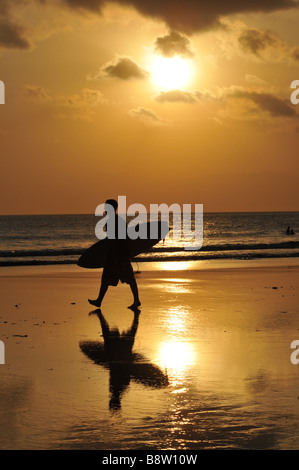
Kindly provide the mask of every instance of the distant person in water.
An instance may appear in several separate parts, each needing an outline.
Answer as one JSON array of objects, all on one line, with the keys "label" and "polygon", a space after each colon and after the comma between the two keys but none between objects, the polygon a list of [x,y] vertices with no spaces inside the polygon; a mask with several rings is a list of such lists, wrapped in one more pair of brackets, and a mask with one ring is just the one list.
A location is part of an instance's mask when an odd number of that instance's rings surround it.
[{"label": "distant person in water", "polygon": [[290,226],[288,226],[286,231],[286,235],[290,235],[291,231]]},{"label": "distant person in water", "polygon": [[127,307],[133,309],[141,305],[139,298],[138,289],[133,270],[129,257],[127,247],[127,240],[117,240],[118,226],[118,219],[117,210],[118,202],[112,199],[108,199],[105,204],[108,205],[108,204],[114,208],[115,224],[115,239],[107,239],[108,245],[99,294],[97,299],[94,300],[88,299],[89,303],[94,306],[100,307],[109,286],[117,286],[119,281],[129,284],[134,298],[133,304]]}]

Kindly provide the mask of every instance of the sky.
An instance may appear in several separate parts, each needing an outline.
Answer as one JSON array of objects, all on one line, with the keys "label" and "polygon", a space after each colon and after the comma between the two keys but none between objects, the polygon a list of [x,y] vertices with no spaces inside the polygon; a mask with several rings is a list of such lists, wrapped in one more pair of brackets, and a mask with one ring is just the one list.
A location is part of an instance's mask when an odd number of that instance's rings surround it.
[{"label": "sky", "polygon": [[299,78],[298,2],[294,0],[250,0],[170,1],[120,0],[113,2],[101,0],[0,0],[0,80],[5,84],[5,104],[0,105],[0,215],[27,214],[94,213],[96,207],[107,199],[125,195],[128,203],[155,204],[160,203],[203,204],[204,212],[233,211],[299,211],[298,181],[299,107],[291,103],[291,82]]}]

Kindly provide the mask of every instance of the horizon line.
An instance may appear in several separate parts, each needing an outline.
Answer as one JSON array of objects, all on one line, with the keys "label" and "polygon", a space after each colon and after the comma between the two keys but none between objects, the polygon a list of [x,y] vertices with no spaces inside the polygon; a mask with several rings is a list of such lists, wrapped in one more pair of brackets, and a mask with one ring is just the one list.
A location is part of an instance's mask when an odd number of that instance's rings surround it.
[{"label": "horizon line", "polygon": [[[73,212],[75,213],[36,213],[14,214],[0,214],[0,217],[29,216],[55,216],[59,215],[64,216],[77,215],[75,216],[84,215],[91,215],[95,217],[100,217],[98,216],[97,216],[93,213],[85,212],[87,213],[77,213]],[[228,213],[226,214],[239,213],[247,214],[252,213],[294,213],[299,212],[299,210],[267,210],[253,211],[255,210],[249,211],[230,211],[225,210],[221,211],[208,211],[203,213],[206,214],[217,214],[224,213],[222,214]]]}]

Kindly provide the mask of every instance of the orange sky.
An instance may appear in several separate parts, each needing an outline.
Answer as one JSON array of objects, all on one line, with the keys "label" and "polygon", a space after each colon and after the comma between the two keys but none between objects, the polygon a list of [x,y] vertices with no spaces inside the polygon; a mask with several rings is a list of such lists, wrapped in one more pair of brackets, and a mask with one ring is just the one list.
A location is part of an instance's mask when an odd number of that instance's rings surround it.
[{"label": "orange sky", "polygon": [[[204,203],[204,211],[256,211],[299,210],[298,179],[299,108],[290,103],[291,81],[298,79],[299,49],[298,27],[299,9],[286,7],[288,2],[281,0],[272,3],[271,12],[267,1],[260,1],[255,12],[254,2],[229,2],[211,1],[207,11],[193,0],[179,3],[166,1],[163,9],[154,3],[142,1],[119,1],[119,4],[97,0],[15,1],[4,0],[0,7],[0,78],[5,84],[5,105],[0,105],[1,200],[0,214],[83,213],[93,213],[97,205],[108,198],[126,195],[129,203]],[[162,69],[169,58],[180,57],[181,66],[159,81],[152,63],[159,56]],[[176,80],[187,63],[192,68],[188,79],[178,85]]]}]

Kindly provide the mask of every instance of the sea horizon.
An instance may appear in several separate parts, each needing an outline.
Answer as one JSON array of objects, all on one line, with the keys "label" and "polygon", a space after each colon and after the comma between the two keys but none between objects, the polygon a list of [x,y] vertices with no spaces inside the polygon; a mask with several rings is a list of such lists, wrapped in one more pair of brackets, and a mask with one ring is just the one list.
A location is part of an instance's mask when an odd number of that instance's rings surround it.
[{"label": "sea horizon", "polygon": [[[16,217],[29,216],[57,216],[57,215],[61,216],[65,215],[66,216],[81,215],[85,215],[97,217],[94,213],[90,212],[61,212],[63,213],[58,212],[54,213],[53,211],[48,213],[42,213],[10,214],[0,214],[0,217],[11,217],[18,216]],[[299,208],[298,210],[272,210],[250,211],[209,211],[203,213],[205,214],[238,214],[261,213],[295,213],[299,212]],[[169,203],[168,206],[172,206]],[[190,212],[193,213],[195,212]]]},{"label": "sea horizon", "polygon": [[[172,226],[173,218],[171,213],[169,219],[170,232],[168,238],[159,242],[146,252],[133,259],[138,262],[207,260],[216,259],[245,259],[295,257],[299,256],[299,211],[280,212],[225,212],[203,213],[203,243],[201,249],[185,250],[188,239],[183,234],[183,217],[181,221],[181,235],[179,239]],[[95,226],[99,218],[92,214],[36,214],[32,215],[8,216],[0,216],[0,266],[26,265],[41,264],[76,264],[79,257],[87,248],[98,241],[95,235]],[[290,236],[286,235],[286,230],[289,225],[294,231],[294,235]],[[191,219],[191,233],[195,227],[195,218],[193,213]]]}]

